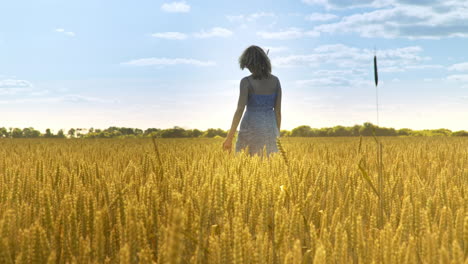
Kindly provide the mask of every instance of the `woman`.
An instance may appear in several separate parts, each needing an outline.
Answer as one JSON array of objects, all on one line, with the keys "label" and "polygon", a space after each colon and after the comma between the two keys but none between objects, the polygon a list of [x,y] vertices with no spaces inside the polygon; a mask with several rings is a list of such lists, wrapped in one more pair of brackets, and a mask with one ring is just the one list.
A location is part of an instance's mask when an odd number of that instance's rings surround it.
[{"label": "woman", "polygon": [[281,112],[281,86],[278,78],[271,74],[271,63],[266,53],[260,47],[252,45],[245,50],[239,59],[240,69],[248,68],[252,74],[242,79],[240,83],[240,93],[237,107],[232,122],[231,128],[223,145],[224,150],[232,151],[232,141],[246,105],[247,109],[241,122],[236,144],[236,153],[248,147],[250,156],[257,154],[262,155],[265,147],[267,155],[278,150],[276,144],[276,138],[280,136]]}]

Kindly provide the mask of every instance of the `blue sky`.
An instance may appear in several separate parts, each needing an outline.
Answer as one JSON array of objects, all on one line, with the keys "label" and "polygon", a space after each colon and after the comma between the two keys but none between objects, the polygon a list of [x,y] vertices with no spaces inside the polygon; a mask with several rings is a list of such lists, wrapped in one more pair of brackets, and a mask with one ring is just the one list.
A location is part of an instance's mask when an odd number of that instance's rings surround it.
[{"label": "blue sky", "polygon": [[454,130],[468,129],[467,115],[468,108],[468,3],[463,0],[369,0],[353,1],[349,0],[227,1],[118,1],[102,0],[60,1],[46,0],[26,1],[19,0],[0,2],[0,110],[2,114],[0,126],[46,128],[58,129],[121,126],[145,128],[151,127],[166,128],[176,126],[205,129],[211,127],[228,129],[237,103],[240,79],[250,73],[239,69],[237,59],[244,49],[253,43],[267,49],[273,65],[273,73],[280,78],[283,90],[283,129],[291,129],[300,125],[318,127],[376,122],[372,59],[376,48],[379,64],[380,125],[401,128],[448,128]]}]

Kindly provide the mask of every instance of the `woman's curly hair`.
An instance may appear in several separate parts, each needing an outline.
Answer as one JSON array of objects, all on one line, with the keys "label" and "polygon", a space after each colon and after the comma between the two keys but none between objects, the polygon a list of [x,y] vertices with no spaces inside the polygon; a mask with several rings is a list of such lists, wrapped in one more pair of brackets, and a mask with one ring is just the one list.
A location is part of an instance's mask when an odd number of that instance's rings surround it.
[{"label": "woman's curly hair", "polygon": [[239,63],[242,70],[247,67],[252,73],[254,79],[260,79],[269,78],[271,74],[271,65],[270,60],[267,55],[262,48],[252,45],[246,49],[239,58]]}]

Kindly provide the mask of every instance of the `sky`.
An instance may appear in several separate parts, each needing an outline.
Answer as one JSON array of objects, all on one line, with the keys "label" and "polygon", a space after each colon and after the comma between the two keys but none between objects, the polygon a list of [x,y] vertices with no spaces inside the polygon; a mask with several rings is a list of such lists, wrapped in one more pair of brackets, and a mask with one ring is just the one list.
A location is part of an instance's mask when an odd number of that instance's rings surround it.
[{"label": "sky", "polygon": [[373,55],[377,55],[379,71],[378,95],[380,108],[379,125],[388,127],[420,129],[448,128],[454,130],[468,130],[468,2],[464,0],[325,0],[233,1],[81,0],[17,0],[0,2],[0,127],[33,127],[42,131],[47,128],[58,129],[120,126],[140,128],[167,128],[178,126],[189,129],[229,128],[238,101],[240,80],[251,73],[239,68],[238,58],[248,45],[257,45],[269,51],[273,74],[280,78],[282,89],[282,129],[291,129],[302,124],[317,128],[339,125],[349,126],[366,122],[377,123],[376,106],[376,90],[373,77]]}]

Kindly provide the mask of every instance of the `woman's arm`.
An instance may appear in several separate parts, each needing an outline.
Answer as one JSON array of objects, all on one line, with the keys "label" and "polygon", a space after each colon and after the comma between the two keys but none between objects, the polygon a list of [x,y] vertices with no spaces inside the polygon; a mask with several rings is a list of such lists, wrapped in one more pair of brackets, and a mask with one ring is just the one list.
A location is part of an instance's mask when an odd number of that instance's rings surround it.
[{"label": "woman's arm", "polygon": [[274,109],[275,111],[276,120],[278,128],[278,131],[280,131],[281,123],[281,106],[282,92],[281,85],[278,79],[278,92],[276,100]]},{"label": "woman's arm", "polygon": [[225,145],[231,144],[238,126],[240,122],[241,118],[248,100],[248,89],[247,84],[245,79],[242,79],[240,83],[240,92],[236,111],[235,111],[231,126],[224,145],[226,149],[228,147]]}]

